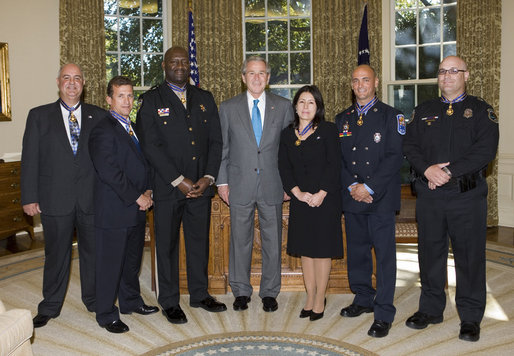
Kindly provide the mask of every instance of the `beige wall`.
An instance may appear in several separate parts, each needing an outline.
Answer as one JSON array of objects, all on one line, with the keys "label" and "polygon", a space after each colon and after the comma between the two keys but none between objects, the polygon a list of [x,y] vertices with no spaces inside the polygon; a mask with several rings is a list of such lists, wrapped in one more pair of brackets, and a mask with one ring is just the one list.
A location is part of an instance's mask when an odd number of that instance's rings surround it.
[{"label": "beige wall", "polygon": [[2,0],[0,8],[0,42],[7,42],[9,46],[10,84],[12,100],[12,121],[6,122],[0,122],[0,158],[20,155],[22,144],[22,139],[26,118],[30,108],[56,100],[58,96],[55,78],[59,67],[59,0]]},{"label": "beige wall", "polygon": [[[13,122],[0,122],[0,158],[19,157],[26,117],[30,108],[56,100],[57,94],[55,79],[59,64],[59,45],[58,16],[59,0],[15,0],[2,2],[0,14],[0,42],[7,42],[9,45]],[[503,226],[514,226],[514,141],[508,134],[514,132],[514,120],[512,110],[512,104],[514,93],[514,42],[511,37],[514,32],[514,22],[510,20],[510,15],[514,13],[514,0],[502,0],[502,56],[500,106],[499,116],[501,132],[499,154],[499,223]],[[384,58],[383,67],[385,73],[390,66],[388,45],[390,29],[388,26],[389,20],[390,2],[384,1],[383,10],[384,38],[383,52]]]},{"label": "beige wall", "polygon": [[513,109],[514,91],[514,42],[512,38],[514,31],[514,21],[512,21],[512,14],[514,14],[514,1],[510,0],[502,0],[502,42],[501,65],[500,100],[499,118],[500,124],[499,166],[498,169],[499,174],[498,181],[499,187],[498,191],[499,221],[500,225],[514,227],[514,142],[513,138],[514,128],[514,113]]}]

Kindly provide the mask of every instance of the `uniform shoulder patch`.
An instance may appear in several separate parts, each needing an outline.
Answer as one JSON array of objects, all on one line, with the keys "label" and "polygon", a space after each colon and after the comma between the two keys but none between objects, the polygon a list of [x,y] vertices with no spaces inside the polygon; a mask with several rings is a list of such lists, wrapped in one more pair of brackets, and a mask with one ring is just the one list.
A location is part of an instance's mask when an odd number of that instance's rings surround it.
[{"label": "uniform shoulder patch", "polygon": [[493,108],[490,107],[487,109],[488,117],[492,122],[497,123],[498,123],[498,118],[495,113]]},{"label": "uniform shoulder patch", "polygon": [[406,123],[405,118],[403,114],[398,114],[397,116],[396,114],[397,124],[397,130],[399,134],[404,135],[405,135],[406,131]]}]

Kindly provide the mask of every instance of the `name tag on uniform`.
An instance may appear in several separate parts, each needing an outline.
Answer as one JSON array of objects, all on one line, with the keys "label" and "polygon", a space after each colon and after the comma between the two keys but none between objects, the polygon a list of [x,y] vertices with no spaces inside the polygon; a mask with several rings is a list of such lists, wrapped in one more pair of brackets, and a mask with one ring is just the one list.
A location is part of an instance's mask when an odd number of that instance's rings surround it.
[{"label": "name tag on uniform", "polygon": [[438,116],[431,116],[422,118],[420,119],[423,121],[429,126],[439,118]]},{"label": "name tag on uniform", "polygon": [[169,116],[169,108],[159,108],[161,109],[157,109],[157,112],[160,117]]}]

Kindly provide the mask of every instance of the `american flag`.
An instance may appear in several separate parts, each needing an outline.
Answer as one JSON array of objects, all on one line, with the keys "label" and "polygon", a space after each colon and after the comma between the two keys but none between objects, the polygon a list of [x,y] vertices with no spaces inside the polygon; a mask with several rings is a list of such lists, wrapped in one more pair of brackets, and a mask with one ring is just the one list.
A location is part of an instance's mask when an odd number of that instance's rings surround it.
[{"label": "american flag", "polygon": [[367,16],[367,3],[364,8],[364,12],[363,14],[359,37],[358,60],[358,65],[365,64],[370,64],[370,55],[368,35]]},{"label": "american flag", "polygon": [[191,8],[189,11],[189,31],[188,35],[189,43],[189,51],[190,73],[190,81],[192,85],[199,87],[200,85],[199,76],[199,72],[197,63],[196,52],[196,42],[195,38],[194,27],[193,14]]}]

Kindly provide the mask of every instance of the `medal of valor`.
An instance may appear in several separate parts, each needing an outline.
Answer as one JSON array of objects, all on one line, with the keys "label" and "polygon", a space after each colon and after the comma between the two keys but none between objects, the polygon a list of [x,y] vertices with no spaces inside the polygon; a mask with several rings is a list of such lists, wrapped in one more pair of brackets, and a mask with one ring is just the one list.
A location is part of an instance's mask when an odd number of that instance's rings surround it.
[{"label": "medal of valor", "polygon": [[298,127],[298,134],[299,138],[295,141],[295,146],[300,146],[302,141],[301,142],[301,137],[302,137],[310,130],[313,125],[312,121],[310,121],[308,125],[300,132],[300,130]]},{"label": "medal of valor", "polygon": [[362,126],[363,125],[363,121],[362,119],[363,115],[361,113],[358,120],[357,119],[357,124],[358,126]]},{"label": "medal of valor", "polygon": [[296,147],[297,146],[300,146],[301,142],[300,138],[299,140],[298,138],[295,142]]},{"label": "medal of valor", "polygon": [[452,107],[452,103],[450,103],[450,104],[446,112],[446,113],[448,116],[452,116],[454,112],[453,108]]}]

